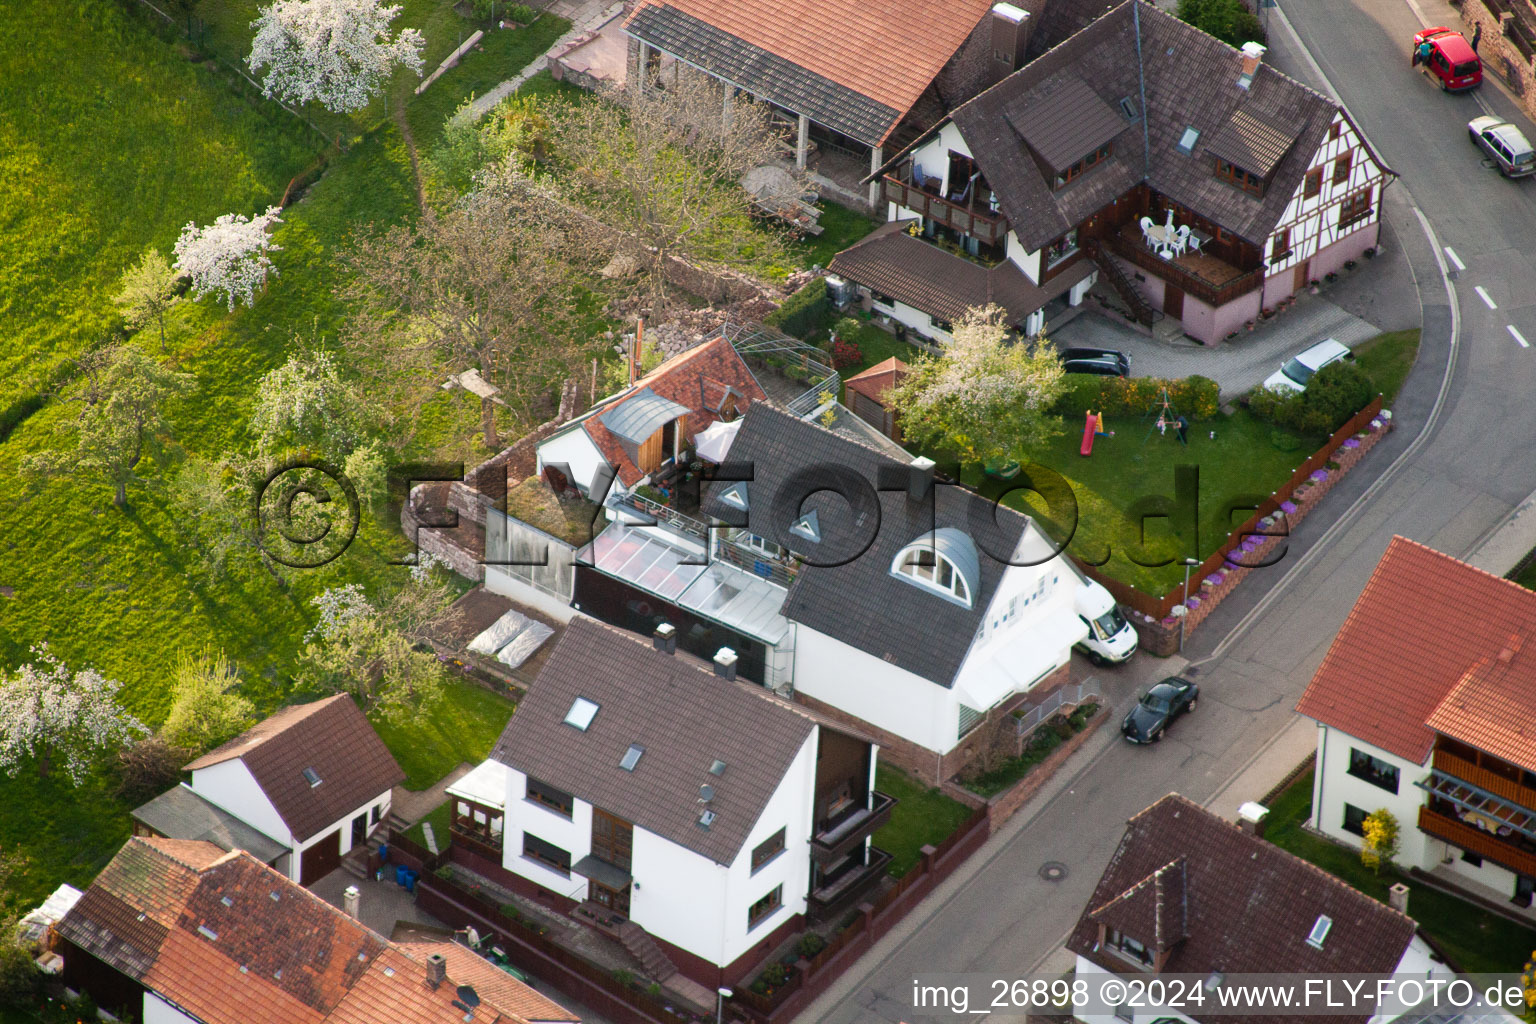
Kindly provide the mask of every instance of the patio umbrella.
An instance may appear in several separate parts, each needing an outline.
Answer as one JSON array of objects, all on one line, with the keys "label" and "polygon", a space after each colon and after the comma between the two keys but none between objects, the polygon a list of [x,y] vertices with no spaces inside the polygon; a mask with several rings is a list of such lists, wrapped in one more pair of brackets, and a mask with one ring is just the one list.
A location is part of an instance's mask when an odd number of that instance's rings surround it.
[{"label": "patio umbrella", "polygon": [[1174,231],[1174,220],[1175,218],[1174,211],[1170,206],[1168,213],[1165,238],[1171,239]]},{"label": "patio umbrella", "polygon": [[740,427],[741,420],[731,422],[717,421],[693,437],[697,454],[701,458],[717,464],[723,462]]}]

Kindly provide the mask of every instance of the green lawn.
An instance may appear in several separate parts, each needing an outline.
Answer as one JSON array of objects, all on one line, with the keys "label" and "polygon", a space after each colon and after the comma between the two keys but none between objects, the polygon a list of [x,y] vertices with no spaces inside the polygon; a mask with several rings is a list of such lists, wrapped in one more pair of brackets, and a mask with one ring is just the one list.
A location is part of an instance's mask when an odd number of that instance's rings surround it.
[{"label": "green lawn", "polygon": [[396,726],[376,718],[374,726],[406,773],[405,788],[413,790],[429,788],[461,762],[477,763],[485,759],[511,716],[515,705],[510,700],[463,679],[452,681],[445,689],[443,699],[405,726]]},{"label": "green lawn", "polygon": [[896,338],[892,333],[875,326],[864,314],[858,314],[853,317],[860,325],[850,339],[859,347],[862,357],[859,362],[841,370],[844,380],[892,357],[896,357],[909,364],[926,354],[923,350]]},{"label": "green lawn", "polygon": [[[1070,485],[1076,501],[1077,525],[1068,549],[1070,553],[1102,567],[1105,572],[1156,597],[1181,583],[1183,570],[1178,560],[1187,555],[1203,559],[1216,550],[1231,530],[1251,516],[1251,508],[1228,514],[1230,504],[1245,496],[1250,506],[1286,481],[1301,462],[1321,443],[1321,438],[1306,438],[1298,451],[1282,451],[1271,442],[1272,428],[1240,409],[1232,415],[1192,423],[1187,448],[1180,445],[1171,429],[1164,436],[1155,431],[1155,417],[1109,417],[1105,425],[1115,436],[1096,438],[1090,458],[1079,455],[1083,422],[1063,422],[1062,431],[1032,458],[1062,475]],[[1174,496],[1174,469],[1180,464],[1198,467],[1198,512],[1194,527],[1165,518],[1147,519],[1145,545],[1129,543],[1127,511],[1133,501],[1145,496]],[[1044,517],[1045,503],[1018,490],[1005,494],[1004,503]],[[990,497],[1012,487],[971,472],[965,479]],[[1169,560],[1169,564],[1155,567],[1135,562]]]},{"label": "green lawn", "polygon": [[918,864],[921,846],[939,844],[969,818],[973,812],[969,807],[945,795],[937,788],[930,788],[893,766],[882,763],[877,765],[876,789],[900,800],[887,824],[874,833],[873,844],[893,855],[888,871],[899,878]]},{"label": "green lawn", "polygon": [[1357,365],[1368,374],[1383,397],[1383,406],[1390,408],[1414,364],[1420,342],[1420,329],[1412,329],[1381,334],[1354,347]]},{"label": "green lawn", "polygon": [[[228,77],[192,62],[119,6],[19,6],[8,12],[11,46],[0,45],[0,159],[11,185],[0,202],[0,301],[9,331],[0,352],[0,411],[51,373],[55,363],[103,337],[116,321],[110,298],[121,270],[148,244],[168,251],[182,224],[232,211],[254,212],[278,201],[291,177],[317,158],[315,135],[282,109],[233,88]],[[33,485],[19,479],[18,466],[27,453],[56,444],[57,429],[74,411],[55,402],[21,422],[0,445],[0,533],[7,555],[0,577],[0,671],[27,661],[30,646],[44,641],[71,666],[93,666],[121,682],[128,709],[153,727],[166,715],[168,669],[179,649],[210,643],[226,651],[239,670],[242,691],[265,713],[301,697],[291,682],[304,635],[316,618],[310,600],[326,587],[357,581],[370,593],[402,579],[406,569],[389,563],[404,551],[397,529],[379,517],[365,517],[358,538],[340,559],[281,584],[248,559],[217,581],[203,582],[191,571],[180,529],[154,479],[130,487],[127,511],[111,507],[109,486],[81,478]],[[417,210],[409,157],[396,125],[386,121],[360,136],[285,215],[276,232],[278,274],[252,308],[230,313],[211,299],[177,306],[170,323],[172,359],[197,382],[195,394],[169,409],[175,439],[188,453],[211,455],[252,443],[246,431],[256,379],[286,359],[296,334],[333,340],[344,312],[335,298],[338,251],[361,226],[398,223]],[[80,789],[29,775],[0,780],[0,845],[27,859],[13,896],[31,906],[62,882],[85,886],[129,834],[127,812],[105,771]],[[460,761],[482,759],[506,720],[510,705],[486,691],[456,681],[445,704],[407,730],[380,729],[415,785],[428,785]],[[413,458],[479,458],[459,424],[466,396],[445,391],[424,413]],[[433,103],[452,110],[466,84],[444,76],[427,92]],[[211,20],[240,6],[206,3],[198,11]],[[447,7],[428,0],[414,0],[407,12]]]},{"label": "green lawn", "polygon": [[1309,773],[1288,788],[1270,807],[1264,837],[1284,849],[1315,864],[1377,900],[1386,903],[1389,885],[1402,880],[1410,885],[1409,912],[1427,934],[1443,947],[1461,970],[1470,973],[1519,972],[1536,945],[1536,931],[1417,882],[1389,868],[1376,875],[1360,863],[1358,852],[1334,843],[1301,828],[1310,814],[1313,775]]},{"label": "green lawn", "polygon": [[423,827],[423,823],[431,823],[437,848],[441,852],[450,842],[450,829],[452,821],[452,800],[445,800],[419,821],[415,823],[403,833],[406,838],[418,844],[424,848],[428,848]]},{"label": "green lawn", "polygon": [[818,236],[808,236],[794,244],[803,267],[826,266],[836,254],[873,231],[881,222],[868,215],[824,198],[819,205],[822,211],[819,222],[824,232]]}]

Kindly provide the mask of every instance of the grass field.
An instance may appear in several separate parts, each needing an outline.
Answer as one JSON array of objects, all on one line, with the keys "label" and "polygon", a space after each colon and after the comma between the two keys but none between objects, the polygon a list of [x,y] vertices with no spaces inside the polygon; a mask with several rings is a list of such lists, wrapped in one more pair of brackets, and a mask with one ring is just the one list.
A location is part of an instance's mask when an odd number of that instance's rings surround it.
[{"label": "grass field", "polygon": [[1383,406],[1390,409],[1415,362],[1420,341],[1420,329],[1384,333],[1354,347],[1357,365],[1369,375],[1383,397]]},{"label": "grass field", "polygon": [[1408,910],[1423,930],[1444,948],[1462,971],[1472,973],[1519,972],[1536,945],[1535,931],[1422,884],[1388,867],[1377,874],[1361,865],[1358,852],[1339,845],[1301,828],[1310,815],[1313,775],[1308,772],[1270,805],[1264,838],[1335,875],[1376,900],[1386,903],[1389,887],[1400,880],[1410,885]]},{"label": "grass field", "polygon": [[896,767],[881,762],[877,765],[875,788],[899,800],[886,825],[874,832],[873,844],[893,855],[888,872],[897,878],[903,876],[919,862],[921,846],[939,844],[969,818],[972,812],[969,807],[914,779]]},{"label": "grass field", "polygon": [[[99,340],[116,322],[110,298],[121,270],[148,244],[168,250],[182,224],[232,211],[254,212],[278,201],[291,178],[316,160],[320,143],[302,123],[156,35],[120,6],[18,7],[9,12],[7,43],[0,43],[0,162],[12,184],[0,202],[0,302],[11,330],[0,352],[0,412],[62,359]],[[250,559],[212,583],[191,574],[180,530],[155,479],[129,487],[129,509],[113,509],[108,486],[88,479],[60,479],[35,486],[19,479],[18,466],[29,452],[52,446],[72,407],[53,402],[20,423],[0,445],[0,530],[7,552],[0,578],[0,668],[29,660],[28,647],[44,640],[71,666],[90,665],[123,682],[125,704],[153,726],[167,711],[166,678],[178,650],[207,642],[226,650],[240,672],[241,688],[265,713],[292,699],[295,659],[315,615],[309,600],[328,586],[357,581],[372,593],[406,572],[388,561],[404,552],[397,530],[370,516],[342,558],[280,584]],[[172,359],[197,382],[194,395],[170,409],[175,441],[188,453],[210,455],[251,444],[246,429],[255,381],[287,358],[295,335],[333,339],[344,312],[335,298],[337,252],[360,227],[402,222],[418,209],[409,155],[395,123],[383,120],[338,155],[276,230],[278,274],[252,308],[230,313],[213,301],[180,304],[170,319]],[[79,789],[26,774],[0,781],[0,845],[26,859],[12,896],[30,906],[63,881],[86,885],[128,834],[127,812],[105,771]],[[481,759],[511,712],[507,701],[457,682],[443,705],[401,729],[380,729],[415,785],[427,785],[459,761]],[[417,456],[478,457],[464,433],[450,430],[466,398],[445,392],[423,418]],[[425,132],[495,65],[476,69],[475,55],[432,87]],[[458,42],[434,21],[427,47],[446,53]],[[416,0],[406,14],[447,7]],[[239,5],[199,7],[210,19]],[[521,51],[504,48],[489,56],[520,60]]]}]

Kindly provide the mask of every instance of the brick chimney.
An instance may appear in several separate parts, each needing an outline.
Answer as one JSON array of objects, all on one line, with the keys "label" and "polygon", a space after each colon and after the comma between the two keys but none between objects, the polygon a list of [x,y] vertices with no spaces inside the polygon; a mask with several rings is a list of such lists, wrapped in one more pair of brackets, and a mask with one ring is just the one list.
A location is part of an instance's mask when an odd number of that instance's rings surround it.
[{"label": "brick chimney", "polygon": [[1408,909],[1409,887],[1402,882],[1392,884],[1389,889],[1389,907],[1407,915]]},{"label": "brick chimney", "polygon": [[735,680],[737,675],[737,665],[738,657],[735,651],[728,647],[721,647],[713,659],[714,670],[716,675],[726,680]]},{"label": "brick chimney", "polygon": [[988,81],[992,84],[1002,80],[1022,66],[1032,28],[1032,20],[1030,12],[1013,3],[1001,2],[993,6],[988,17],[991,45]]},{"label": "brick chimney", "polygon": [[350,918],[359,919],[360,890],[354,885],[350,885],[343,892],[343,910]]},{"label": "brick chimney", "polygon": [[1240,76],[1237,83],[1239,87],[1245,90],[1249,89],[1266,50],[1265,46],[1256,42],[1251,41],[1244,44],[1241,49],[1242,60]]},{"label": "brick chimney", "polygon": [[653,636],[653,648],[669,655],[675,655],[677,647],[677,631],[674,625],[664,621],[656,627]]},{"label": "brick chimney", "polygon": [[446,979],[446,960],[444,956],[437,953],[428,955],[426,966],[428,984],[435,989]]}]

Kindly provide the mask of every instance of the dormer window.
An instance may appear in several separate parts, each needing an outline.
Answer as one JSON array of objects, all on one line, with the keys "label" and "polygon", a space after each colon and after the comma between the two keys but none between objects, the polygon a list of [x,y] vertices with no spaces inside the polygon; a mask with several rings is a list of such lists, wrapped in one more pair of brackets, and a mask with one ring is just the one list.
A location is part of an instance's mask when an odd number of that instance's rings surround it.
[{"label": "dormer window", "polygon": [[800,517],[788,528],[791,535],[814,543],[820,543],[821,539],[818,516],[816,510],[811,510]]},{"label": "dormer window", "polygon": [[1150,966],[1153,962],[1153,957],[1151,951],[1145,944],[1125,934],[1114,929],[1108,929],[1106,933],[1106,945],[1124,957],[1143,966]]},{"label": "dormer window", "polygon": [[930,590],[939,596],[968,608],[972,607],[975,592],[979,578],[979,563],[971,540],[958,530],[945,527],[913,542],[899,552],[892,564],[892,574]]},{"label": "dormer window", "polygon": [[1215,163],[1215,173],[1218,178],[1234,185],[1249,193],[1259,196],[1264,195],[1265,185],[1264,179],[1227,161],[1217,159]]},{"label": "dormer window", "polygon": [[1066,186],[1092,167],[1109,159],[1112,153],[1112,143],[1106,143],[1066,168],[1056,172],[1053,185],[1058,190]]},{"label": "dormer window", "polygon": [[720,500],[726,504],[743,511],[748,510],[748,497],[747,482],[739,481],[732,484],[721,493]]}]

